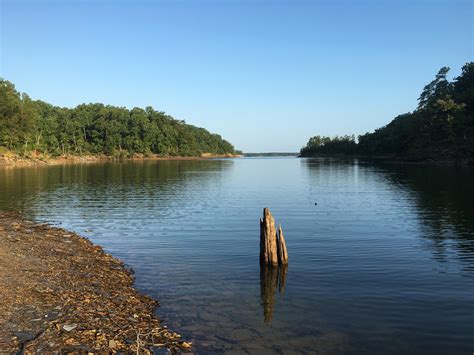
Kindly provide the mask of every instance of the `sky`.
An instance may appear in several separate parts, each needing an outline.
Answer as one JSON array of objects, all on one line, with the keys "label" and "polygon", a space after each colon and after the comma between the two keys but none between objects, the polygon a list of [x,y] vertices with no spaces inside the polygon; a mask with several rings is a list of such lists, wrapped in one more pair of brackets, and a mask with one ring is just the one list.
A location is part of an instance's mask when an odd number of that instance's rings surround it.
[{"label": "sky", "polygon": [[363,134],[389,123],[395,116],[415,109],[420,92],[442,66],[451,66],[450,78],[459,75],[462,65],[473,60],[474,0],[400,0],[306,1],[196,0],[154,1],[90,0],[48,1],[0,0],[0,76],[16,85],[17,90],[55,105],[73,107],[81,103],[98,102],[130,108],[152,106],[177,118],[220,134],[244,152],[297,151],[314,135]]}]

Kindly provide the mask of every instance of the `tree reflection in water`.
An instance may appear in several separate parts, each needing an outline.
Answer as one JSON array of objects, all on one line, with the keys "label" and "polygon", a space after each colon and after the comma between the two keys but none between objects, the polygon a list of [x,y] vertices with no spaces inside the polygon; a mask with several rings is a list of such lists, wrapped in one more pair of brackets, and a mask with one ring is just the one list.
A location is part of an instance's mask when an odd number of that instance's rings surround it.
[{"label": "tree reflection in water", "polygon": [[281,265],[278,267],[274,267],[266,265],[260,265],[260,274],[261,296],[261,303],[263,310],[265,323],[270,323],[272,319],[273,311],[273,307],[275,302],[276,292],[277,287],[281,298],[284,294],[284,292],[288,265]]}]

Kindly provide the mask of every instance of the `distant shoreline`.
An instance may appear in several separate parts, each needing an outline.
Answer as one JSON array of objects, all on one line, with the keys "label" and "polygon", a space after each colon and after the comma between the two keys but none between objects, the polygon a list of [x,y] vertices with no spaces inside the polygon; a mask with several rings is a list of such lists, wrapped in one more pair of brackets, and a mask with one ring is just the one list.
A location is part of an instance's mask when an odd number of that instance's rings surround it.
[{"label": "distant shoreline", "polygon": [[243,153],[243,156],[246,157],[292,157],[298,157],[299,153],[297,152],[269,152],[265,153]]},{"label": "distant shoreline", "polygon": [[364,159],[394,164],[421,165],[431,165],[454,166],[474,166],[474,160],[466,159],[421,159],[419,160],[415,159],[405,158],[390,156],[375,156],[361,155],[339,154],[319,154],[317,155],[298,155],[298,158],[338,158],[347,159],[351,158],[358,159]]},{"label": "distant shoreline", "polygon": [[138,154],[131,157],[118,157],[103,155],[64,155],[56,157],[52,157],[45,155],[39,155],[27,157],[23,157],[17,154],[11,153],[0,154],[0,166],[18,167],[25,166],[39,166],[75,164],[84,164],[106,162],[133,161],[160,160],[167,160],[171,161],[176,160],[181,160],[185,161],[192,160],[204,160],[224,158],[237,158],[242,157],[241,155],[231,154],[208,154],[206,153],[200,156],[170,156],[148,155],[147,156]]}]

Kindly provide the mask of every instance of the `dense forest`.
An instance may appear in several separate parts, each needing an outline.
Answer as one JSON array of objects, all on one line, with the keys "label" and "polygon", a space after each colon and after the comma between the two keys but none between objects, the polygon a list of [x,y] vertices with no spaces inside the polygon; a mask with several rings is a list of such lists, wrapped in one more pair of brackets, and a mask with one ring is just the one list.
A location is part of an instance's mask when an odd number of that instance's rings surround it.
[{"label": "dense forest", "polygon": [[417,109],[410,113],[399,115],[387,125],[369,133],[359,136],[357,143],[354,136],[348,136],[332,138],[317,136],[310,138],[306,146],[301,149],[300,153],[303,157],[328,154],[342,154],[392,158],[410,161],[437,160],[453,160],[474,161],[474,61],[463,66],[461,75],[452,81],[447,80],[448,67],[441,68],[433,81],[425,86],[418,100],[419,102]]},{"label": "dense forest", "polygon": [[234,154],[234,146],[216,134],[211,134],[207,130],[187,124],[151,107],[130,109],[94,103],[80,105],[74,108],[57,107],[39,100],[32,100],[25,94],[20,94],[9,81],[0,79],[0,149],[11,151],[26,155],[32,152],[56,155],[73,154],[77,155],[92,154],[126,157],[136,154],[153,154],[165,156],[200,156],[205,153],[216,154]]}]

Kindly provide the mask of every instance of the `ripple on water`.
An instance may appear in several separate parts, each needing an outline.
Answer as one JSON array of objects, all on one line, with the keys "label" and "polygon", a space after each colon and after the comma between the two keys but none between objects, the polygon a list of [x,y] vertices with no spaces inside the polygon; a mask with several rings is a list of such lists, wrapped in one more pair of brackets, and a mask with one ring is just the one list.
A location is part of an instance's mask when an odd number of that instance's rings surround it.
[{"label": "ripple on water", "polygon": [[[197,352],[283,354],[315,352],[326,353],[408,353],[453,354],[472,353],[474,341],[474,208],[473,171],[469,169],[382,165],[358,160],[312,159],[238,159],[234,160],[133,162],[0,170],[0,208],[20,209],[37,220],[54,222],[84,234],[135,268],[138,288],[160,300],[161,306],[157,311],[167,324],[195,342]],[[279,292],[277,279],[274,292],[263,291],[258,259],[259,228],[258,219],[264,206],[270,207],[277,221],[282,223],[289,250],[290,260],[283,292]]]}]

